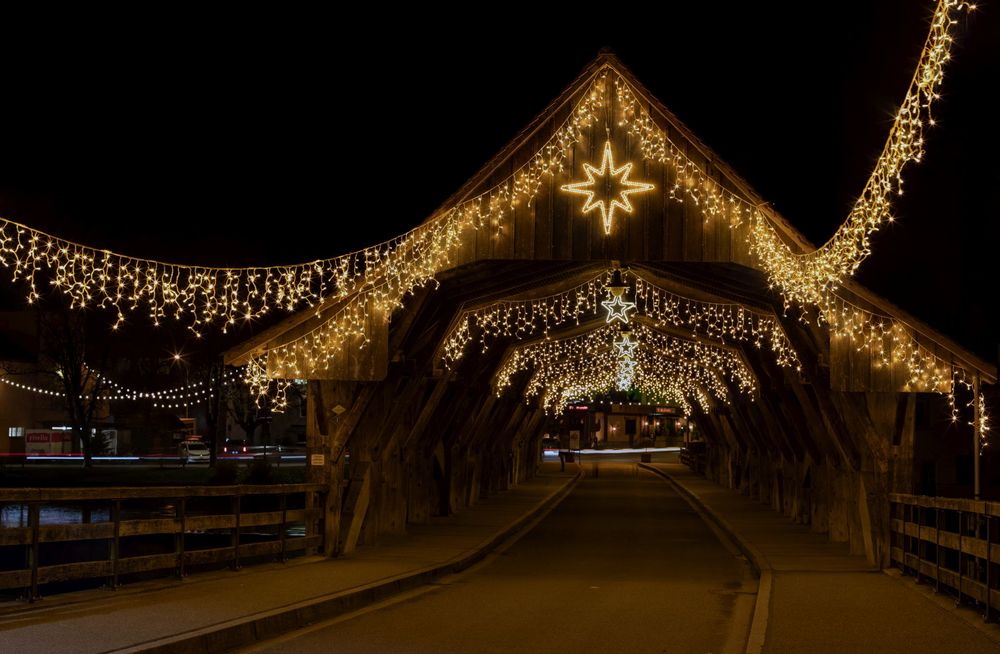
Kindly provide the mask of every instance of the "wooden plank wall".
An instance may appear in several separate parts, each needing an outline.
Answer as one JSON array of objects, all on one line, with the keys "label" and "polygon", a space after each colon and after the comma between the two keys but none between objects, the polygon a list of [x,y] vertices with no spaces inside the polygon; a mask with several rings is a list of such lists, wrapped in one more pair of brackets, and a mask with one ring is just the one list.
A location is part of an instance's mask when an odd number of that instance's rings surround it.
[{"label": "wooden plank wall", "polygon": [[[500,233],[492,226],[469,232],[466,242],[452,261],[453,268],[477,261],[504,259],[546,260],[578,260],[669,261],[750,263],[745,227],[731,228],[726,219],[708,219],[690,199],[682,202],[668,198],[674,182],[674,173],[669,167],[643,159],[638,141],[617,124],[618,108],[612,81],[609,77],[610,114],[601,116],[574,148],[566,172],[545,179],[537,196],[529,203],[521,202],[504,217]],[[560,190],[562,185],[583,179],[583,164],[600,165],[608,124],[610,124],[616,165],[629,160],[633,163],[631,179],[655,183],[655,191],[630,196],[635,209],[632,214],[616,213],[612,234],[605,236],[599,212],[581,213],[583,198]],[[530,159],[545,143],[568,115],[571,105],[566,105],[534,134],[483,183],[478,192],[487,190],[502,182]],[[733,186],[721,176],[708,158],[671,128],[668,136],[717,183],[732,190]]]}]

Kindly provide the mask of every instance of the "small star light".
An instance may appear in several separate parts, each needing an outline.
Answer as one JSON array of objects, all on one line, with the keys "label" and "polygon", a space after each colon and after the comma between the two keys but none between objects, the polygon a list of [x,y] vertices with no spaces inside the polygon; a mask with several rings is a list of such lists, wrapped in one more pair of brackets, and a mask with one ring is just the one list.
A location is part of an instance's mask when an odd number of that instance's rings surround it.
[{"label": "small star light", "polygon": [[[630,194],[654,190],[654,184],[632,181],[628,179],[632,166],[631,161],[616,168],[614,164],[611,141],[607,140],[604,147],[602,163],[599,169],[587,163],[584,164],[584,172],[589,180],[561,186],[562,191],[588,196],[581,211],[585,214],[595,209],[600,209],[605,233],[610,236],[615,208],[619,208],[631,215],[633,207],[628,197]],[[594,176],[601,178],[600,182]]]},{"label": "small star light", "polygon": [[615,341],[615,346],[620,357],[630,359],[634,358],[636,349],[638,344],[632,340],[628,335],[623,335],[620,340]]},{"label": "small star light", "polygon": [[608,313],[606,320],[607,324],[618,320],[626,324],[629,323],[628,311],[635,308],[636,303],[624,300],[621,295],[615,295],[612,299],[603,301],[601,304],[607,309]]},{"label": "small star light", "polygon": [[626,391],[632,388],[637,365],[636,362],[630,359],[625,359],[620,362],[616,382],[617,389],[621,391]]}]

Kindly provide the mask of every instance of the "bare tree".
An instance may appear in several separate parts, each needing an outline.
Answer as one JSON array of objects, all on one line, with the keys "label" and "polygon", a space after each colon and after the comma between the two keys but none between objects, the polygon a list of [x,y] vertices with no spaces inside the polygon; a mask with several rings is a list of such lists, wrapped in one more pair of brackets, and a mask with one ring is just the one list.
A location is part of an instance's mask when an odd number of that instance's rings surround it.
[{"label": "bare tree", "polygon": [[44,312],[40,314],[40,343],[39,372],[55,376],[55,384],[61,386],[66,411],[73,434],[83,447],[84,467],[92,467],[93,455],[103,448],[103,440],[96,436],[94,427],[97,418],[107,410],[107,399],[104,395],[110,381],[98,371],[105,369],[109,356],[107,340],[103,345],[95,368],[87,364],[87,335],[86,314],[81,310],[64,309]]}]

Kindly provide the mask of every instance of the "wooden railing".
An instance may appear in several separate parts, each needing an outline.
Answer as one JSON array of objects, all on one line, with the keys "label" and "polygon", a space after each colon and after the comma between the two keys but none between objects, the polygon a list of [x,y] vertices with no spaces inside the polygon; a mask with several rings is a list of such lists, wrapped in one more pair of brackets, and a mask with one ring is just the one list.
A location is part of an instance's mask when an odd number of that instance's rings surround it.
[{"label": "wooden railing", "polygon": [[981,606],[987,619],[993,619],[1000,602],[1000,504],[959,498],[945,498],[891,494],[891,560],[901,569],[933,584],[936,590],[951,592],[960,601],[972,601]]},{"label": "wooden railing", "polygon": [[[118,587],[122,576],[168,570],[183,577],[189,567],[226,563],[237,569],[244,560],[272,556],[282,561],[291,553],[314,551],[322,547],[322,524],[325,487],[317,484],[254,486],[26,489],[0,490],[0,510],[7,509],[6,526],[0,527],[0,589],[24,589],[27,600],[39,598],[39,585],[75,580],[105,578],[109,586]],[[15,527],[10,524],[14,511],[23,516]],[[69,513],[73,522],[59,519]]]}]

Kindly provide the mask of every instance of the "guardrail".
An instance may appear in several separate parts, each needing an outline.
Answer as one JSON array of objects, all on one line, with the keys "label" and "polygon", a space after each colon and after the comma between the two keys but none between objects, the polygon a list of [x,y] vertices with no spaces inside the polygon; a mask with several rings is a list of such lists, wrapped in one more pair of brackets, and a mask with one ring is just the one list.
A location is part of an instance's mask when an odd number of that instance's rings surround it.
[{"label": "guardrail", "polygon": [[891,561],[904,571],[934,584],[937,591],[946,591],[956,595],[958,601],[974,601],[983,608],[986,619],[993,619],[1000,602],[1000,504],[966,499],[890,494]]},{"label": "guardrail", "polygon": [[5,489],[0,496],[0,510],[4,511],[0,527],[0,589],[23,589],[29,602],[38,598],[40,585],[76,580],[105,578],[110,587],[118,587],[122,576],[170,570],[182,578],[189,567],[225,563],[237,569],[245,559],[274,556],[283,561],[292,552],[310,552],[322,547],[322,526],[325,486],[316,484],[254,486],[27,489]]}]

